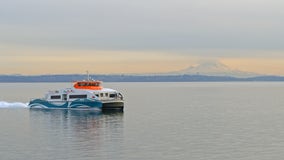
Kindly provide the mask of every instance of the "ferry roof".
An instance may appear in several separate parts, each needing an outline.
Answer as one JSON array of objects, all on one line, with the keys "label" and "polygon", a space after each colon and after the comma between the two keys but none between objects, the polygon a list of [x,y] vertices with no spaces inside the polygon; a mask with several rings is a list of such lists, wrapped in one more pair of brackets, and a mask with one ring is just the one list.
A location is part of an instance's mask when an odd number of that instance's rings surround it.
[{"label": "ferry roof", "polygon": [[73,87],[76,89],[80,89],[95,90],[102,90],[103,88],[101,84],[103,83],[100,81],[76,81],[75,83],[74,81]]}]

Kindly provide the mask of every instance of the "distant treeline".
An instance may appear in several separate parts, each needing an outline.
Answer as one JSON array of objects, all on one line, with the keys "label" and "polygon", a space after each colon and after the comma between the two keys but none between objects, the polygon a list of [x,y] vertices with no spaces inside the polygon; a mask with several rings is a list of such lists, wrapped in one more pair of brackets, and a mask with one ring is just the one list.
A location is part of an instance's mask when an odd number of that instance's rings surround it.
[{"label": "distant treeline", "polygon": [[[280,76],[262,76],[247,78],[239,78],[227,76],[217,76],[195,75],[90,75],[91,78],[96,80],[100,80],[106,82],[213,82],[236,81],[284,81],[284,77]],[[34,75],[30,76],[22,75],[0,75],[0,82],[69,82],[81,80],[86,79],[86,75],[73,74],[69,74],[67,75]]]}]

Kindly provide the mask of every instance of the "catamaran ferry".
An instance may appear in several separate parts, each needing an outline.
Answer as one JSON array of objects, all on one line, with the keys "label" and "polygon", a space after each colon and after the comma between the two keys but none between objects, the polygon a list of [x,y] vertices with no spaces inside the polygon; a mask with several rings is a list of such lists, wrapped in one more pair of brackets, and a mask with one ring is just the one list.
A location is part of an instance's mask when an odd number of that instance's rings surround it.
[{"label": "catamaran ferry", "polygon": [[52,91],[47,92],[44,98],[34,99],[29,102],[29,106],[32,110],[32,108],[38,108],[61,109],[77,109],[98,110],[104,110],[102,111],[111,110],[116,110],[123,111],[124,106],[124,102],[123,97],[121,93],[113,89],[108,88],[104,88],[101,81],[91,80],[88,77],[88,80],[79,81],[75,81],[72,88],[68,88]]}]

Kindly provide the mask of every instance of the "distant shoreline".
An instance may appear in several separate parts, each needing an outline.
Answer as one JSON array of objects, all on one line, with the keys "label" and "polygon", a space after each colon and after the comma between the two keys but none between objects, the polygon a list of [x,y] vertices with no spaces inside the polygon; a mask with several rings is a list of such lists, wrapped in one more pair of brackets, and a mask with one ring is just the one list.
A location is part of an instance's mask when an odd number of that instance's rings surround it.
[{"label": "distant shoreline", "polygon": [[[284,76],[259,76],[246,78],[242,78],[229,76],[219,76],[197,75],[186,75],[188,74],[182,75],[126,75],[120,74],[122,75],[90,75],[92,79],[100,80],[106,82],[247,82],[256,81],[275,82],[279,82],[284,81]],[[0,75],[0,83],[26,82],[33,82],[31,83],[40,82],[71,82],[86,79],[86,75],[72,74],[65,75],[60,75]]]}]

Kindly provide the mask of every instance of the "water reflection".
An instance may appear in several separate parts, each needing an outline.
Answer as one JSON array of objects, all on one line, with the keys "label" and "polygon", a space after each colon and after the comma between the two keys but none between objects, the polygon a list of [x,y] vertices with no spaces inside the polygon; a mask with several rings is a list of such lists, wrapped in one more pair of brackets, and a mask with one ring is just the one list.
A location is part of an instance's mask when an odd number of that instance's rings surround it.
[{"label": "water reflection", "polygon": [[101,157],[105,157],[110,152],[114,153],[120,151],[119,146],[120,148],[123,141],[123,112],[112,112],[104,113],[91,111],[73,110],[48,110],[40,109],[36,110],[32,109],[30,112],[30,126],[32,131],[33,136],[38,137],[48,137],[48,142],[44,142],[52,148],[56,148],[55,152],[63,152],[72,150],[74,152],[69,155],[76,156],[76,152],[80,151],[80,156],[99,156],[101,153]]},{"label": "water reflection", "polygon": [[122,128],[123,126],[123,112],[99,112],[95,111],[77,110],[59,110],[37,109],[31,109],[30,112],[30,119],[31,123],[37,123],[46,124],[49,126],[62,128],[67,129],[72,129],[79,132],[83,131],[100,129],[104,128],[105,129],[109,129]]}]

